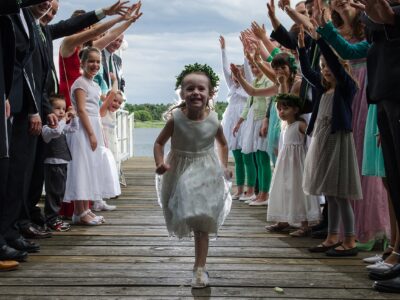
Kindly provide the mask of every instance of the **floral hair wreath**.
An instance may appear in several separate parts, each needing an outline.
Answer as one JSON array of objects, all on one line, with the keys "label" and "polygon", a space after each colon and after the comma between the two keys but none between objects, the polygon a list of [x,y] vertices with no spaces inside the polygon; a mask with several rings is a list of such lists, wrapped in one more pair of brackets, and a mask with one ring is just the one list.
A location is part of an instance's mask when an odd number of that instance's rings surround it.
[{"label": "floral hair wreath", "polygon": [[287,102],[292,103],[296,106],[300,108],[300,110],[302,110],[304,106],[304,100],[301,98],[295,95],[286,93],[280,93],[282,94],[278,94],[275,98],[275,102],[283,101]]},{"label": "floral hair wreath", "polygon": [[180,87],[185,76],[192,73],[203,73],[209,78],[211,86],[213,89],[214,94],[217,90],[219,82],[219,78],[218,76],[209,65],[205,64],[193,63],[195,64],[186,65],[182,72],[175,78],[177,78],[176,83],[175,89],[177,89]]}]

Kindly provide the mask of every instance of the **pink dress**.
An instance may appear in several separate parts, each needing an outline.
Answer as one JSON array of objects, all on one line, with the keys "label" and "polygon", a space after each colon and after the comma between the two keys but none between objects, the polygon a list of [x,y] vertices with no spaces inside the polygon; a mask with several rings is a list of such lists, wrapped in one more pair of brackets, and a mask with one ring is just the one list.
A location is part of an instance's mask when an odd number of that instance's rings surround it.
[{"label": "pink dress", "polygon": [[360,171],[363,201],[352,201],[352,205],[355,213],[355,219],[356,237],[359,242],[363,243],[385,236],[390,236],[390,229],[388,203],[387,194],[382,182],[382,178],[367,176],[361,176],[361,171],[363,159],[363,154],[365,130],[368,111],[368,106],[366,96],[367,76],[366,59],[349,61],[352,67],[352,72],[354,79],[359,83],[359,90],[353,100],[352,108],[353,114],[353,133],[357,156],[358,164]]}]

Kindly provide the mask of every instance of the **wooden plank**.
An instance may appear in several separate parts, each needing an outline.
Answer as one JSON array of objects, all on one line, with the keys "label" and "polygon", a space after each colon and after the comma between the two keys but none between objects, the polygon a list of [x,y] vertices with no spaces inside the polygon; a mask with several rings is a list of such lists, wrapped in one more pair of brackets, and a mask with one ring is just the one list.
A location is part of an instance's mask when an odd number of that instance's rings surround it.
[{"label": "wooden plank", "polygon": [[[178,299],[257,299],[399,299],[398,295],[376,293],[370,288],[372,283],[367,277],[364,264],[360,259],[372,254],[364,252],[357,257],[332,259],[322,254],[311,254],[306,249],[321,241],[308,238],[293,239],[286,233],[276,234],[265,231],[266,207],[252,207],[234,200],[230,215],[219,233],[219,238],[210,242],[209,256],[207,260],[211,287],[203,290],[192,290],[189,286],[192,274],[193,254],[193,241],[189,239],[183,240],[168,237],[162,211],[157,202],[154,184],[154,161],[150,158],[135,158],[124,163],[123,168],[129,185],[122,189],[123,195],[107,202],[119,206],[116,211],[100,213],[108,220],[106,224],[94,227],[74,226],[70,232],[55,233],[53,238],[39,241],[42,252],[30,255],[27,262],[22,264],[19,270],[0,274],[0,299]],[[284,288],[284,294],[279,294],[273,290],[276,285]]]}]

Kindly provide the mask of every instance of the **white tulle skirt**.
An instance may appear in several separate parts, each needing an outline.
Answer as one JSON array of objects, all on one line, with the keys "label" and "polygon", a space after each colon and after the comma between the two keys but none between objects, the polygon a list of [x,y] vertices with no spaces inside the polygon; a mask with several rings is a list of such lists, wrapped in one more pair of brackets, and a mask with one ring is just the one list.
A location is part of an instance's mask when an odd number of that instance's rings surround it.
[{"label": "white tulle skirt", "polygon": [[68,145],[71,153],[72,159],[68,165],[66,188],[64,198],[64,202],[70,202],[76,200],[82,200],[99,201],[105,198],[111,198],[121,194],[116,165],[113,155],[109,149],[105,147],[104,142],[102,129],[99,116],[89,116],[93,131],[96,136],[98,146],[94,152],[91,148],[89,140],[82,124],[79,120],[79,130],[67,136]]},{"label": "white tulle skirt", "polygon": [[176,236],[179,238],[192,237],[192,232],[199,231],[217,235],[218,230],[223,223],[229,212],[231,207],[230,183],[226,180],[214,149],[195,153],[175,150],[171,150],[166,161],[172,167],[162,176],[156,175],[156,186],[159,204],[163,209],[167,228],[170,236]]},{"label": "white tulle skirt", "polygon": [[258,150],[267,152],[267,143],[268,141],[266,137],[260,137],[260,130],[262,126],[263,120],[264,119],[254,120],[254,111],[253,107],[251,107],[248,114],[246,121],[244,122],[241,137],[242,153],[247,154],[257,152]]}]

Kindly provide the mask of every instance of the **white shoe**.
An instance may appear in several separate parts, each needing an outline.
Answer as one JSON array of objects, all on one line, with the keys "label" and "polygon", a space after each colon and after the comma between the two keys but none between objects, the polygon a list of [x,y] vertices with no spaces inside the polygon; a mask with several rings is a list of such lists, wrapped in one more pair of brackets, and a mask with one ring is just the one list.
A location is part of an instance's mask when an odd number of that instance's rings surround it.
[{"label": "white shoe", "polygon": [[383,260],[372,265],[368,265],[366,268],[370,271],[383,272],[388,270],[392,268],[394,266],[391,264],[385,263]]},{"label": "white shoe", "polygon": [[244,197],[244,193],[240,194],[238,194],[232,195],[232,200],[238,200],[242,197]]},{"label": "white shoe", "polygon": [[209,283],[209,279],[208,272],[205,271],[205,268],[202,268],[200,267],[193,271],[193,276],[191,284],[192,288],[203,288],[207,287]]},{"label": "white shoe", "polygon": [[372,257],[364,258],[363,260],[365,263],[374,264],[378,262],[382,262],[383,260],[382,256],[380,255],[376,255]]},{"label": "white shoe", "polygon": [[103,201],[98,201],[94,202],[92,209],[97,212],[104,211],[112,211],[116,209],[116,206],[114,205],[109,205],[105,202],[107,201],[101,200]]},{"label": "white shoe", "polygon": [[249,206],[267,206],[268,204],[268,200],[264,200],[266,201],[252,201],[250,204],[249,202]]},{"label": "white shoe", "polygon": [[240,200],[238,201],[246,201],[250,200],[252,201],[256,199],[256,195],[254,194],[250,196],[246,196],[244,195],[238,199]]}]

